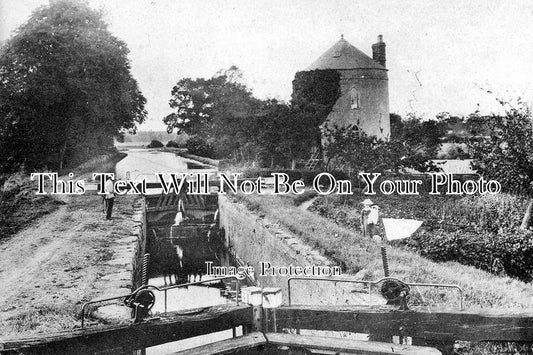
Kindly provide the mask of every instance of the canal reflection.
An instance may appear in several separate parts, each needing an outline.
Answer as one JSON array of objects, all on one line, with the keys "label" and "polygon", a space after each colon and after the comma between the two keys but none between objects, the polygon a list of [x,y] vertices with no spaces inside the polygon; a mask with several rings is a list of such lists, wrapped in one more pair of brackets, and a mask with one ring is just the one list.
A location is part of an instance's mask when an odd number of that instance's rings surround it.
[{"label": "canal reflection", "polygon": [[[200,279],[207,280],[205,261],[211,261],[216,266],[226,266],[235,265],[222,243],[223,236],[218,228],[214,217],[215,211],[179,211],[172,219],[161,221],[157,224],[148,222],[147,231],[147,251],[152,255],[149,270],[149,285],[162,286],[173,284],[181,284]],[[217,173],[217,169],[205,164],[181,157],[173,153],[144,149],[127,149],[127,156],[117,164],[115,173],[118,179],[140,180],[144,179],[149,183],[157,183],[156,173]],[[229,280],[223,283],[217,282],[212,284],[167,290],[166,299],[164,292],[154,291],[156,298],[152,312],[154,316],[167,310],[187,313],[194,309],[234,302],[236,285],[233,281]],[[241,335],[243,330],[239,328],[204,335],[143,349],[139,352],[153,355],[166,354]],[[148,188],[148,194],[161,194],[161,188]],[[241,286],[245,286],[247,282],[243,282]]]},{"label": "canal reflection", "polygon": [[[125,180],[145,180],[149,184],[158,182],[156,175],[157,173],[166,174],[175,173],[173,174],[186,173],[210,173],[214,175],[217,173],[217,169],[211,166],[186,158],[177,155],[171,152],[162,152],[157,150],[143,149],[129,149],[125,151],[128,155],[116,165],[115,172],[118,179]],[[149,188],[147,193],[161,193],[161,188]]]},{"label": "canal reflection", "polygon": [[[214,218],[214,211],[205,211],[204,215],[193,218],[189,215],[184,218],[178,217],[164,225],[154,226],[148,225],[147,253],[150,252],[149,284],[160,287],[215,279],[207,274],[206,262],[211,262],[215,266],[238,266],[224,247],[223,238],[223,231],[219,229]],[[152,312],[155,317],[159,313],[175,311],[187,313],[206,307],[236,302],[237,284],[235,280],[229,279],[205,284],[171,289],[165,292],[154,291],[156,299]],[[233,330],[229,330],[169,343],[145,349],[146,354],[164,354],[242,335],[242,327]],[[251,285],[250,280],[242,280],[239,288],[247,285]]]},{"label": "canal reflection", "polygon": [[[220,233],[216,227],[201,225],[184,225],[179,227],[175,226],[152,228],[152,235],[148,238],[147,249],[150,254],[149,284],[160,287],[212,279],[215,277],[207,275],[206,262],[211,262],[217,266],[228,266],[233,264],[229,255],[223,245]],[[195,286],[190,286],[186,288],[176,288],[167,291],[167,311],[172,311],[203,307],[234,302],[236,285],[234,280],[226,280]],[[156,303],[152,312],[165,312],[164,303],[164,296],[162,292],[161,295],[156,294]]]}]

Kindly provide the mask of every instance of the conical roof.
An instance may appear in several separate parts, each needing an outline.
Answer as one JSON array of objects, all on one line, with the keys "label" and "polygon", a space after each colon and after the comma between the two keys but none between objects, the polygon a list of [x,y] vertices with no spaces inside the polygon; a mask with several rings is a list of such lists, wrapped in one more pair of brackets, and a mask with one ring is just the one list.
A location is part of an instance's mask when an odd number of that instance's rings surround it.
[{"label": "conical roof", "polygon": [[386,70],[386,68],[378,63],[361,51],[352,45],[342,37],[339,41],[330,48],[306,69],[306,71],[321,69],[334,69],[338,70],[343,69],[381,69]]}]

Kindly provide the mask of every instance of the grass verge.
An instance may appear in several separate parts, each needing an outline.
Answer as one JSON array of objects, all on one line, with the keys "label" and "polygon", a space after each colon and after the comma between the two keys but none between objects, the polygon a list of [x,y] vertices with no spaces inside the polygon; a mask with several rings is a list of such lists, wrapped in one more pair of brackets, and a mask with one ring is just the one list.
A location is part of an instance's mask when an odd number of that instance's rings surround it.
[{"label": "grass verge", "polygon": [[[382,264],[380,254],[380,245],[372,240],[362,237],[361,233],[346,228],[328,219],[309,211],[299,209],[291,197],[272,196],[238,195],[234,199],[245,204],[250,210],[255,211],[278,223],[310,245],[320,250],[322,254],[328,256],[342,265],[346,273],[357,274],[367,281],[383,277]],[[497,276],[472,267],[453,262],[437,263],[424,258],[415,252],[396,247],[389,247],[389,260],[391,275],[407,282],[457,284],[465,291],[465,307],[471,308],[527,309],[533,311],[533,294],[530,285],[511,278]],[[454,298],[440,291],[427,289],[428,291],[413,292],[412,301],[416,305],[449,306]]]}]

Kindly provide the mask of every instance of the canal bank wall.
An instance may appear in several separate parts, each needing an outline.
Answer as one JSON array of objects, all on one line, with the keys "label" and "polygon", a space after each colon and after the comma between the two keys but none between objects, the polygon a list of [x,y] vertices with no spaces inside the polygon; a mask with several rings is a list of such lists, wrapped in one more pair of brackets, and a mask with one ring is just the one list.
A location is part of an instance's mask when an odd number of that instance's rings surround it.
[{"label": "canal bank wall", "polygon": [[[334,261],[320,254],[320,251],[306,244],[298,237],[286,229],[276,221],[272,221],[261,215],[247,209],[245,205],[232,201],[231,197],[220,195],[218,200],[219,208],[219,225],[224,231],[225,244],[231,254],[243,264],[254,267],[255,279],[259,287],[278,287],[282,289],[284,304],[288,303],[288,276],[282,276],[260,275],[261,269],[261,263],[267,262],[274,266],[286,267],[293,266],[326,266],[332,268],[337,265]],[[356,304],[368,304],[370,300],[366,290],[355,284],[305,280],[306,281],[294,280],[291,287],[291,293],[292,303],[321,304],[345,303]],[[346,277],[352,278],[357,275],[342,274],[339,278]]]},{"label": "canal bank wall", "polygon": [[[113,241],[109,246],[109,250],[112,256],[108,261],[103,262],[102,267],[101,276],[99,282],[100,288],[105,291],[91,300],[125,295],[142,285],[143,258],[146,251],[146,217],[143,198],[126,198],[130,204],[130,209],[123,209],[122,213],[124,220],[116,223],[122,226],[122,233],[114,235]],[[129,321],[130,317],[130,309],[123,306],[119,300],[117,302],[97,304],[91,313],[94,318],[110,322],[121,321]]]},{"label": "canal bank wall", "polygon": [[134,290],[141,286],[143,282],[143,269],[144,255],[146,254],[147,242],[147,219],[145,207],[145,199],[137,199],[134,204],[134,211],[132,218],[135,223],[131,235],[136,236],[136,240],[132,262],[132,280],[133,290]]}]

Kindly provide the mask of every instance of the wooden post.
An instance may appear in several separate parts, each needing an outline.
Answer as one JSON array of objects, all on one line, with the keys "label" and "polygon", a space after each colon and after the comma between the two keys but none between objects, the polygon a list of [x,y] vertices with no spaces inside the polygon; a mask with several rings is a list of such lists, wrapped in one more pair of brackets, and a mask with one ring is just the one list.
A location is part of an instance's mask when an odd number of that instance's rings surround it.
[{"label": "wooden post", "polygon": [[269,287],[267,288],[263,288],[263,298],[264,320],[265,320],[263,329],[267,332],[277,332],[277,324],[276,309],[281,306],[282,302],[282,296],[281,289],[276,287]]},{"label": "wooden post", "polygon": [[[258,287],[245,287],[241,289],[241,295],[243,303],[250,304],[253,308],[253,325],[251,331],[253,332],[257,331],[262,332],[263,328],[263,323],[262,325],[263,317],[263,309],[262,304],[263,302],[262,289]],[[243,335],[250,332],[250,329],[243,329]]]}]

